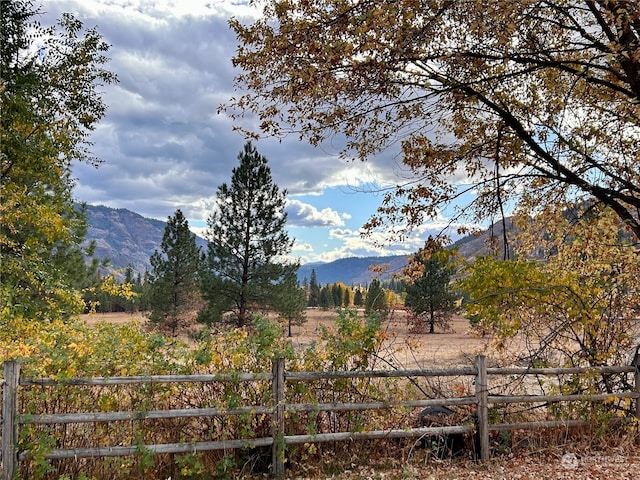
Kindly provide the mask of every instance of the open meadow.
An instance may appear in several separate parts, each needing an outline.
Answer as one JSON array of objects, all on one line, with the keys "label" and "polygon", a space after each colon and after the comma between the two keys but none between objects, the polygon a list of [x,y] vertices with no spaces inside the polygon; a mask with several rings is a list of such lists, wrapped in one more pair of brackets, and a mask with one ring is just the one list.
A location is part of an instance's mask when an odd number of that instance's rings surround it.
[{"label": "open meadow", "polygon": [[[396,367],[405,369],[439,367],[451,367],[459,365],[472,365],[476,355],[483,353],[489,355],[491,337],[480,337],[471,331],[468,320],[460,316],[453,316],[450,330],[442,332],[438,330],[433,334],[411,332],[411,326],[407,321],[406,311],[396,310],[381,325],[386,338],[379,355],[393,361]],[[334,328],[336,313],[332,310],[308,308],[306,314],[307,321],[302,325],[293,327],[290,341],[296,349],[303,349],[319,338],[321,328]],[[141,313],[102,313],[83,315],[83,319],[90,324],[102,321],[117,324],[132,322],[147,323],[147,318]],[[184,334],[183,339],[189,341]]]}]

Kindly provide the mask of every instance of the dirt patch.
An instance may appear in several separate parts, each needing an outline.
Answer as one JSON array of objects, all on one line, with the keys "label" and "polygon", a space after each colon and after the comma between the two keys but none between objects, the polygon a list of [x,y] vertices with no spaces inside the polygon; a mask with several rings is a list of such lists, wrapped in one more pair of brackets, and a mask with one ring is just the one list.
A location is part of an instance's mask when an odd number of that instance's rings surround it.
[{"label": "dirt patch", "polygon": [[133,313],[117,312],[115,313],[105,313],[85,314],[80,316],[81,320],[85,321],[89,325],[94,325],[100,322],[106,322],[114,324],[124,324],[132,322],[146,323],[149,320],[141,313]]},{"label": "dirt patch", "polygon": [[503,480],[507,479],[534,480],[550,479],[559,480],[637,480],[640,469],[640,456],[631,451],[620,448],[603,451],[587,451],[574,453],[570,447],[565,451],[542,451],[506,457],[497,457],[483,463],[468,461],[444,461],[404,462],[399,460],[393,465],[393,459],[372,460],[368,462],[354,462],[353,466],[339,473],[328,475],[317,474],[289,476],[287,478],[315,480],[326,479],[358,480],[383,479],[392,480],[409,479],[470,480]]}]

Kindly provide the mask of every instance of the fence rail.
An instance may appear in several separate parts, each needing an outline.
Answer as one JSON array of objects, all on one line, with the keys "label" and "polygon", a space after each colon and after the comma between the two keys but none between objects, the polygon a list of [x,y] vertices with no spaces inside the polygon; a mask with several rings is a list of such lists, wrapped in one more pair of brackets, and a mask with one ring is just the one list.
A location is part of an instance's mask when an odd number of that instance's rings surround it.
[{"label": "fence rail", "polygon": [[[29,456],[29,451],[19,452],[17,442],[20,425],[37,424],[61,424],[90,423],[135,420],[262,414],[271,415],[272,436],[260,438],[143,445],[144,449],[156,453],[185,453],[212,450],[272,446],[272,474],[279,478],[283,473],[286,445],[334,441],[399,438],[416,438],[425,436],[474,432],[475,428],[467,425],[380,430],[361,432],[339,432],[289,436],[285,430],[285,412],[335,412],[376,410],[397,407],[413,408],[435,406],[476,405],[477,431],[481,461],[489,458],[489,432],[516,429],[580,426],[589,423],[583,420],[565,420],[490,424],[488,411],[491,404],[562,402],[578,401],[599,402],[614,398],[635,400],[631,413],[640,420],[640,369],[638,365],[583,368],[487,368],[485,356],[478,356],[473,367],[449,369],[388,370],[320,372],[286,372],[284,359],[275,359],[271,373],[244,373],[237,375],[171,375],[99,378],[73,378],[62,381],[44,378],[20,378],[20,363],[6,361],[4,365],[2,417],[2,480],[14,479],[19,461]],[[19,387],[72,385],[105,386],[136,384],[247,382],[271,381],[272,406],[256,405],[229,409],[211,408],[47,414],[25,414],[18,412],[18,399]],[[285,394],[285,383],[334,379],[443,377],[470,376],[475,378],[475,395],[466,397],[381,402],[345,403],[288,403]],[[587,374],[634,374],[633,390],[604,394],[578,395],[489,395],[488,376]],[[99,447],[56,449],[49,451],[45,458],[55,459],[134,455],[141,447],[133,445]]]}]

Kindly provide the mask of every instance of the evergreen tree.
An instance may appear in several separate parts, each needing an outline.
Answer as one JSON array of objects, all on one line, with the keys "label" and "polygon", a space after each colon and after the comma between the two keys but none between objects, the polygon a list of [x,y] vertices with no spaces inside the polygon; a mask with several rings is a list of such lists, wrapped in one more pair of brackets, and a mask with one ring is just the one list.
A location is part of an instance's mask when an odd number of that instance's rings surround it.
[{"label": "evergreen tree", "polygon": [[292,325],[301,325],[307,320],[305,315],[307,303],[306,293],[304,289],[300,287],[295,270],[289,268],[285,274],[283,280],[279,285],[275,303],[275,309],[281,319],[287,323],[288,336],[292,337]]},{"label": "evergreen tree", "polygon": [[333,304],[337,307],[342,307],[343,305],[343,292],[342,287],[340,283],[334,283],[331,287],[331,292],[333,300]]},{"label": "evergreen tree", "polygon": [[420,276],[407,286],[406,291],[405,305],[409,307],[416,318],[426,317],[429,327],[429,333],[434,333],[436,322],[447,328],[450,315],[454,308],[455,295],[450,288],[450,281],[454,271],[452,260],[453,252],[435,244],[430,238],[426,247],[413,257],[408,268],[422,272]]},{"label": "evergreen tree", "polygon": [[142,311],[146,310],[145,306],[144,291],[144,287],[141,274],[137,271],[134,281],[132,285],[132,290],[135,295],[135,300],[133,304],[134,311]]},{"label": "evergreen tree", "polygon": [[329,286],[325,286],[320,289],[319,301],[318,304],[320,308],[324,309],[328,309],[334,307],[333,298]]},{"label": "evergreen tree", "polygon": [[199,313],[199,321],[206,323],[221,320],[224,313],[232,310],[237,327],[243,327],[251,320],[251,308],[271,306],[277,286],[289,269],[297,270],[297,266],[278,263],[276,259],[289,253],[293,243],[289,238],[285,228],[287,217],[285,212],[286,190],[281,191],[273,181],[266,159],[248,141],[238,156],[239,166],[232,170],[231,185],[223,184],[217,190],[216,209],[208,219],[208,250],[206,267],[203,273],[202,294],[208,305]]},{"label": "evergreen tree", "polygon": [[303,278],[302,287],[305,293],[305,298],[308,304],[309,294],[309,281],[307,277],[306,276]]},{"label": "evergreen tree", "polygon": [[151,308],[151,300],[152,292],[151,275],[149,271],[145,269],[145,273],[139,283],[138,290],[139,288],[138,307],[140,311],[149,311]]},{"label": "evergreen tree", "polygon": [[380,281],[377,279],[373,279],[369,286],[365,300],[365,314],[369,315],[375,312],[386,314],[387,308],[386,295],[384,290],[381,285]]},{"label": "evergreen tree", "polygon": [[177,329],[185,319],[186,312],[194,309],[198,299],[198,272],[201,260],[200,248],[196,246],[195,234],[190,231],[188,222],[178,208],[173,216],[168,219],[161,245],[161,252],[155,251],[150,260],[153,269],[150,276],[150,305],[151,309],[150,320],[175,334]]},{"label": "evergreen tree", "polygon": [[355,306],[363,306],[364,304],[363,294],[361,289],[357,287],[354,294],[354,298],[353,302]]},{"label": "evergreen tree", "polygon": [[314,268],[313,270],[312,268],[309,289],[309,298],[308,305],[311,307],[319,307],[320,287],[317,281],[317,275]]},{"label": "evergreen tree", "polygon": [[345,287],[344,291],[343,300],[344,307],[348,307],[351,305],[352,301],[352,292],[350,288],[349,287]]},{"label": "evergreen tree", "polygon": [[131,264],[128,264],[126,268],[125,269],[124,283],[134,284],[134,275],[133,268]]}]

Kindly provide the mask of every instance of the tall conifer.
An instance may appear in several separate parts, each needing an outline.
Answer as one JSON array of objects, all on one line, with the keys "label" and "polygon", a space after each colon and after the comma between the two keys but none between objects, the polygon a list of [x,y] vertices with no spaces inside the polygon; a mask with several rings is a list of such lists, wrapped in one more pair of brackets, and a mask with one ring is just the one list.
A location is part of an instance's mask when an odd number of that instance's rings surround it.
[{"label": "tall conifer", "polygon": [[216,207],[208,220],[208,252],[206,266],[203,276],[203,295],[208,305],[199,313],[199,320],[205,323],[221,320],[224,313],[231,311],[238,327],[245,326],[251,319],[252,310],[269,306],[273,303],[275,289],[288,268],[297,269],[297,265],[286,265],[278,260],[290,252],[293,243],[285,230],[287,215],[284,210],[286,199],[286,190],[281,191],[273,181],[267,161],[251,143],[247,142],[238,156],[239,165],[232,170],[231,183],[219,186],[217,192]]},{"label": "tall conifer", "polygon": [[179,208],[173,217],[169,217],[162,240],[161,252],[155,251],[150,260],[153,269],[150,275],[150,305],[151,309],[150,320],[168,329],[175,335],[177,329],[186,319],[187,313],[195,308],[199,297],[198,292],[198,274],[201,257],[200,249],[196,246],[195,234],[190,231],[188,222]]},{"label": "tall conifer", "polygon": [[312,307],[319,307],[320,291],[320,287],[317,281],[317,275],[315,269],[312,269],[310,277],[309,294],[308,306]]}]

